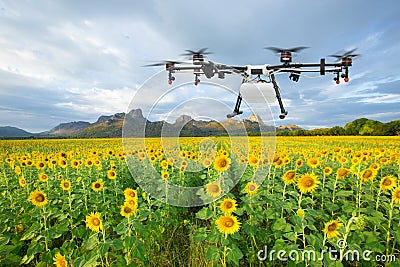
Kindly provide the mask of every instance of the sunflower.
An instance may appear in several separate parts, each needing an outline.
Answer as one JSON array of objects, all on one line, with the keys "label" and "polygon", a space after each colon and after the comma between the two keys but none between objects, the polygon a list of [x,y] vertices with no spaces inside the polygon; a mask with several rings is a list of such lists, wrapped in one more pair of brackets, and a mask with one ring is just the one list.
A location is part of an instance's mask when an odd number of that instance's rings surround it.
[{"label": "sunflower", "polygon": [[44,173],[40,173],[38,176],[39,180],[42,182],[47,182],[48,180],[48,176]]},{"label": "sunflower", "polygon": [[20,166],[16,166],[14,171],[17,175],[21,174],[21,170]]},{"label": "sunflower", "polygon": [[383,158],[379,158],[381,159],[379,160],[381,164],[383,164],[384,165],[389,163],[390,162],[388,158],[384,157],[381,157]]},{"label": "sunflower", "polygon": [[228,169],[231,162],[230,158],[226,157],[228,156],[221,155],[219,156],[217,156],[214,161],[214,167],[217,171],[222,172],[226,171]]},{"label": "sunflower", "polygon": [[358,157],[354,157],[351,161],[353,165],[358,165],[360,163],[360,159]]},{"label": "sunflower", "polygon": [[247,186],[243,189],[245,190],[247,194],[252,195],[256,194],[258,190],[258,184],[257,184],[254,182],[249,182],[245,185]]},{"label": "sunflower", "polygon": [[377,175],[377,172],[372,169],[365,169],[360,175],[360,177],[363,181],[364,182],[372,181]]},{"label": "sunflower", "polygon": [[339,162],[343,165],[347,163],[348,163],[348,159],[345,157],[341,157],[339,160]]},{"label": "sunflower", "polygon": [[230,214],[236,210],[236,205],[237,207],[236,200],[230,198],[226,198],[221,202],[220,207],[221,211],[225,213],[226,214]]},{"label": "sunflower", "polygon": [[108,170],[107,173],[107,178],[111,179],[112,180],[116,179],[117,176],[115,171],[111,169],[112,170]]},{"label": "sunflower", "polygon": [[298,168],[302,167],[303,163],[303,160],[299,158],[300,159],[297,159],[295,163],[297,167]]},{"label": "sunflower", "polygon": [[305,211],[302,209],[298,209],[296,212],[297,215],[301,217],[304,217],[305,215]]},{"label": "sunflower", "polygon": [[91,159],[87,159],[85,162],[85,166],[88,167],[94,166],[93,165],[93,161]]},{"label": "sunflower", "polygon": [[222,189],[220,183],[216,182],[213,182],[206,185],[206,194],[214,198],[216,198],[221,195],[222,191]]},{"label": "sunflower", "polygon": [[314,191],[317,188],[320,181],[319,181],[317,176],[313,174],[305,174],[298,180],[297,185],[297,186],[299,189],[303,194]]},{"label": "sunflower", "polygon": [[135,209],[137,208],[138,204],[138,199],[136,198],[126,198],[124,204],[125,206],[129,206],[134,208]]},{"label": "sunflower", "polygon": [[393,190],[392,197],[392,198],[394,202],[395,203],[400,204],[400,187],[397,187],[397,188]]},{"label": "sunflower", "polygon": [[67,164],[66,160],[63,158],[58,161],[58,165],[63,168],[66,168]]},{"label": "sunflower", "polygon": [[137,209],[137,205],[130,205],[127,203],[126,203],[122,206],[121,207],[120,214],[125,217],[128,218],[132,216],[136,211]]},{"label": "sunflower", "polygon": [[60,186],[63,190],[68,191],[71,189],[71,182],[67,180],[62,180],[60,184]]},{"label": "sunflower", "polygon": [[166,171],[161,171],[161,177],[163,180],[167,180],[169,177],[169,173]]},{"label": "sunflower", "polygon": [[351,172],[348,169],[344,168],[339,168],[336,173],[337,174],[337,178],[338,180],[343,179],[344,179],[344,177],[348,175]]},{"label": "sunflower", "polygon": [[256,168],[257,166],[258,168],[259,161],[257,157],[253,155],[250,155],[248,159],[248,164],[251,166]]},{"label": "sunflower", "polygon": [[36,168],[39,170],[41,170],[45,168],[45,163],[41,161],[40,161],[36,163]]},{"label": "sunflower", "polygon": [[160,167],[163,169],[168,169],[168,167],[169,165],[167,160],[162,160],[160,163]]},{"label": "sunflower", "polygon": [[274,164],[276,168],[280,168],[284,165],[284,161],[280,158],[279,158],[275,161],[274,159],[273,164]]},{"label": "sunflower", "polygon": [[19,184],[21,187],[25,187],[27,182],[26,183],[26,179],[24,177],[20,177],[22,178],[19,178]]},{"label": "sunflower", "polygon": [[325,167],[323,171],[323,172],[325,176],[329,176],[331,173],[332,175],[333,169],[330,167]]},{"label": "sunflower", "polygon": [[296,174],[294,170],[288,170],[282,177],[282,178],[286,185],[290,185],[290,184],[294,183],[294,182],[296,178]]},{"label": "sunflower", "polygon": [[204,160],[203,158],[202,164],[205,168],[209,168],[211,166],[212,162],[209,158],[205,158]]},{"label": "sunflower", "polygon": [[100,218],[100,214],[97,212],[92,212],[90,215],[86,216],[86,226],[93,231],[98,232],[100,231],[98,230],[103,230],[103,227],[102,222]]},{"label": "sunflower", "polygon": [[332,220],[326,224],[324,230],[322,231],[326,234],[327,238],[333,238],[339,236],[340,234],[337,230],[342,226],[344,225],[337,220]]},{"label": "sunflower", "polygon": [[240,221],[239,223],[236,216],[225,215],[227,216],[222,216],[217,219],[216,222],[217,227],[220,232],[224,234],[233,234],[239,231],[240,227]]},{"label": "sunflower", "polygon": [[395,186],[396,188],[396,182],[397,182],[395,177],[391,176],[387,176],[383,178],[382,177],[380,184],[381,191],[382,190],[387,190],[385,191],[392,190]]},{"label": "sunflower", "polygon": [[79,166],[79,161],[78,161],[75,159],[74,158],[71,162],[71,167],[75,169],[77,169]]},{"label": "sunflower", "polygon": [[64,257],[65,256],[63,256],[59,253],[58,253],[53,257],[54,265],[57,267],[67,267],[68,265],[68,263]]},{"label": "sunflower", "polygon": [[136,199],[138,198],[137,191],[130,188],[126,188],[124,191],[124,195],[126,199]]},{"label": "sunflower", "polygon": [[307,160],[307,164],[311,167],[314,168],[318,167],[318,166],[320,162],[318,158],[311,158]]},{"label": "sunflower", "polygon": [[48,203],[47,201],[46,194],[38,190],[36,190],[30,194],[29,198],[32,203],[33,204],[38,207],[41,207],[47,204]]},{"label": "sunflower", "polygon": [[380,168],[380,164],[378,163],[373,163],[370,165],[370,169],[374,169],[372,170],[378,171]]},{"label": "sunflower", "polygon": [[93,191],[97,192],[103,189],[103,183],[102,179],[98,179],[98,180],[92,183],[92,187]]}]

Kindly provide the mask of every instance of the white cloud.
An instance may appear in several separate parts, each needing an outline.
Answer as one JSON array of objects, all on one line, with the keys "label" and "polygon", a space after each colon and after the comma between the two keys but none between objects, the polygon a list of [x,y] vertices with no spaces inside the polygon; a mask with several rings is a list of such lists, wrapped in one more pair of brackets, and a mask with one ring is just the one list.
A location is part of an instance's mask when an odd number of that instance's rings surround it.
[{"label": "white cloud", "polygon": [[364,98],[358,101],[358,102],[367,103],[375,103],[373,104],[382,103],[400,103],[400,94],[387,94],[389,95],[385,95],[376,97],[370,97]]}]

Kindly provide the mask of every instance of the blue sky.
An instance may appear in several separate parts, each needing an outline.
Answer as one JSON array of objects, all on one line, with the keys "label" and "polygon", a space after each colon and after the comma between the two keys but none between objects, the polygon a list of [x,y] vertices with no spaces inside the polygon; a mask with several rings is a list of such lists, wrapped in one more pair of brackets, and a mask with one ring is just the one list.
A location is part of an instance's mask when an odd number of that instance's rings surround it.
[{"label": "blue sky", "polygon": [[[278,79],[289,114],[286,120],[275,119],[277,125],[292,123],[307,128],[335,126],[362,117],[379,120],[384,122],[400,118],[400,65],[398,61],[400,52],[400,34],[399,1],[287,1],[161,1],[50,1],[39,0],[35,1],[0,1],[0,126],[12,125],[34,132],[46,131],[62,122],[83,120],[93,122],[101,115],[107,115],[126,111],[137,89],[150,77],[163,68],[144,68],[140,66],[162,59],[178,59],[183,50],[207,47],[214,53],[209,59],[218,62],[235,65],[262,64],[274,64],[279,62],[279,57],[262,48],[268,46],[292,47],[305,45],[312,47],[301,52],[294,60],[301,62],[318,62],[320,58],[344,49],[357,48],[362,57],[356,59],[350,71],[350,83],[335,85],[331,75],[318,78],[301,77],[298,83],[291,82],[286,75],[279,75]],[[279,113],[278,106],[273,105],[272,110],[277,119]],[[177,104],[178,98],[171,102],[171,109]],[[205,109],[197,105],[197,113]],[[213,97],[222,97],[215,93]]]}]

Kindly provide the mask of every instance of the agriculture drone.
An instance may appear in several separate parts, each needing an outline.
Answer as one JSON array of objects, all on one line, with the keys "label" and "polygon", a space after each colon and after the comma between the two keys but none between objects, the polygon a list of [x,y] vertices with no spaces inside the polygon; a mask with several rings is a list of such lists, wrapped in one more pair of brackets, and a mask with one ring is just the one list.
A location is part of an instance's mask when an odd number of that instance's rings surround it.
[{"label": "agriculture drone", "polygon": [[[279,54],[281,64],[273,65],[258,65],[234,66],[221,64],[211,61],[205,61],[205,55],[213,53],[207,51],[207,48],[203,48],[197,51],[188,50],[181,56],[191,56],[193,61],[189,63],[181,61],[172,61],[168,60],[145,66],[161,66],[165,65],[165,68],[168,73],[168,84],[170,84],[175,80],[174,73],[181,71],[192,71],[194,75],[194,84],[198,85],[202,75],[209,79],[217,75],[219,79],[224,79],[226,74],[231,74],[236,73],[241,75],[243,79],[234,109],[233,113],[226,115],[229,119],[244,112],[239,109],[242,101],[243,94],[247,94],[250,87],[245,85],[255,84],[259,90],[263,92],[272,91],[278,101],[281,113],[278,118],[283,119],[289,113],[285,110],[280,93],[280,89],[275,78],[275,74],[280,73],[290,73],[289,78],[293,81],[297,83],[303,72],[315,72],[324,75],[330,72],[336,76],[332,79],[339,85],[341,77],[345,82],[349,82],[349,69],[352,65],[352,59],[360,55],[354,53],[356,48],[341,54],[330,55],[338,60],[332,63],[326,62],[325,58],[321,58],[319,63],[292,63],[293,54],[309,47],[302,46],[288,49],[284,49],[275,47],[268,47],[264,48]],[[268,81],[261,78],[267,77]]]}]

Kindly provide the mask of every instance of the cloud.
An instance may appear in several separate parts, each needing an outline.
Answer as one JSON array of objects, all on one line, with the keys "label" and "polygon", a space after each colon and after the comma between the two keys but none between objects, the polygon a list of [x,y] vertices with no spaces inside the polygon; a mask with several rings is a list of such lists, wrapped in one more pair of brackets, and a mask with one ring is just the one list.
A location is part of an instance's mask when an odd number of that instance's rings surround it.
[{"label": "cloud", "polygon": [[[367,5],[362,1],[310,2],[306,1],[294,7],[292,1],[241,1],[219,2],[204,0],[196,8],[188,2],[179,0],[169,1],[156,0],[139,2],[120,0],[112,2],[84,1],[58,1],[42,0],[40,5],[27,1],[0,1],[0,107],[0,123],[20,126],[26,129],[46,130],[62,122],[74,120],[94,120],[101,114],[127,111],[133,95],[143,82],[162,68],[142,68],[141,66],[158,60],[179,58],[184,49],[196,49],[208,46],[214,53],[206,59],[233,65],[262,64],[273,64],[279,62],[279,57],[261,48],[268,46],[292,47],[298,45],[312,46],[293,59],[302,62],[317,62],[320,58],[344,48],[358,47],[357,53],[361,53],[362,57],[356,59],[350,71],[350,84],[333,85],[330,75],[313,79],[302,77],[298,83],[292,83],[284,75],[277,77],[285,105],[290,110],[287,120],[278,122],[311,125],[323,125],[340,124],[368,111],[379,113],[390,112],[398,102],[399,66],[395,60],[400,52],[400,36],[395,34],[399,23],[398,11],[399,1],[390,0],[383,5],[378,2],[372,2]],[[189,86],[175,95],[170,95],[162,100],[157,114],[161,117],[187,98],[205,96],[222,100],[233,105],[236,100],[236,96],[204,88],[193,90]],[[326,19],[338,17],[337,6],[341,6],[353,11],[350,16],[343,16],[339,19]],[[154,98],[147,93],[139,103],[143,109],[149,108]],[[164,71],[160,76],[160,90],[166,90],[167,75]],[[204,115],[208,111],[197,105],[193,107],[193,113]],[[280,113],[275,102],[271,107],[275,115]],[[210,116],[218,116],[221,112],[209,109]],[[193,83],[192,74],[182,80]],[[236,81],[228,86],[237,90]],[[24,113],[31,119],[24,119]]]},{"label": "cloud", "polygon": [[366,103],[400,103],[400,94],[391,94],[382,96],[375,97],[363,98],[364,99],[359,100],[359,102]]}]

